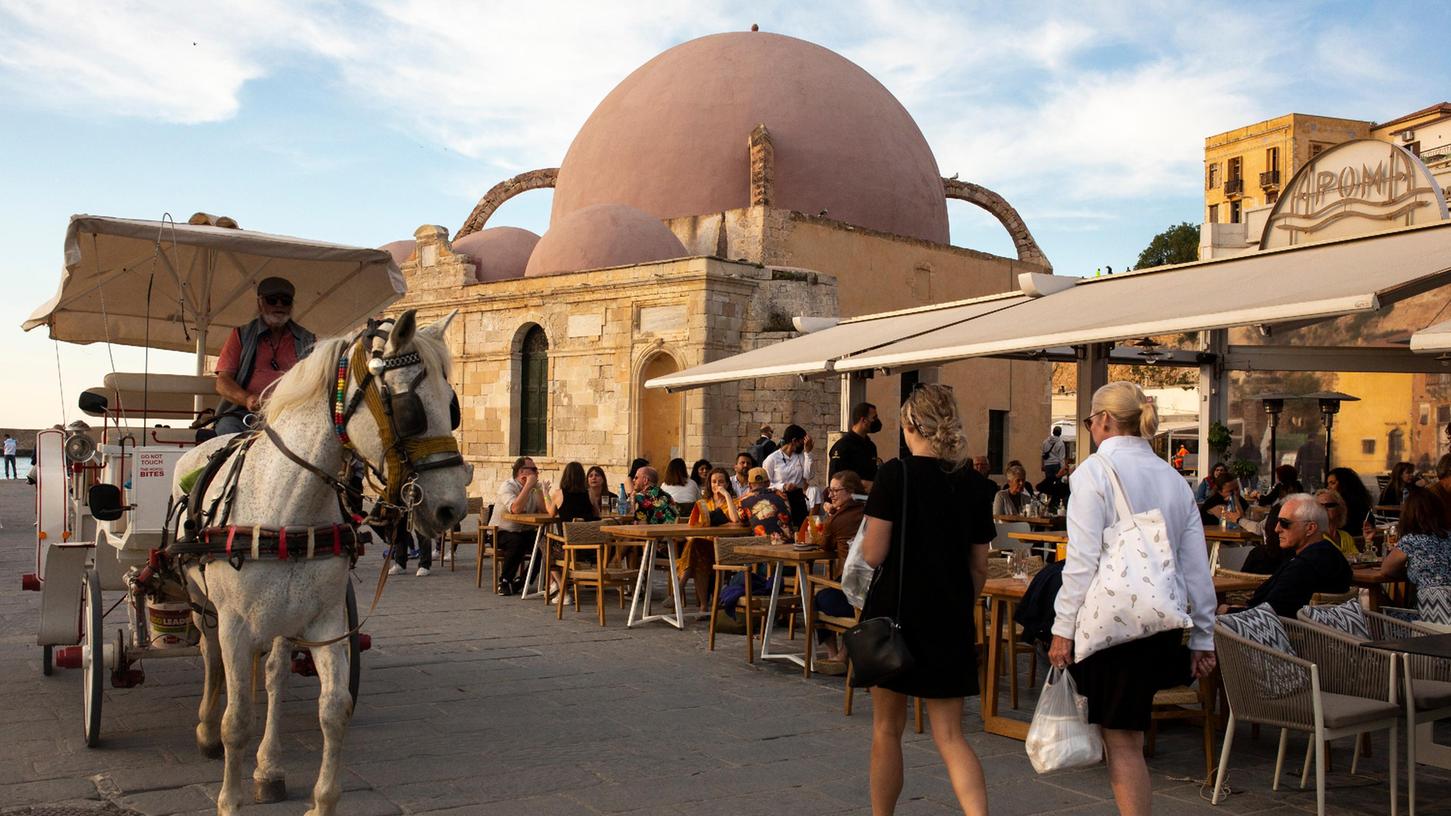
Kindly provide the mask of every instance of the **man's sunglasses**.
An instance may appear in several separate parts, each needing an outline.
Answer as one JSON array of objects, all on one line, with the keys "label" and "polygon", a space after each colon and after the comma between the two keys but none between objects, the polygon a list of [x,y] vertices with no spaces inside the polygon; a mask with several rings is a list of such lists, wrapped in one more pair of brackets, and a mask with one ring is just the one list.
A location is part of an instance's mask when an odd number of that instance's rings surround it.
[{"label": "man's sunglasses", "polygon": [[268,305],[290,307],[293,305],[293,297],[288,295],[267,295],[262,298]]},{"label": "man's sunglasses", "polygon": [[1290,528],[1299,520],[1295,519],[1288,519],[1280,516],[1276,521],[1276,526],[1282,528]]}]

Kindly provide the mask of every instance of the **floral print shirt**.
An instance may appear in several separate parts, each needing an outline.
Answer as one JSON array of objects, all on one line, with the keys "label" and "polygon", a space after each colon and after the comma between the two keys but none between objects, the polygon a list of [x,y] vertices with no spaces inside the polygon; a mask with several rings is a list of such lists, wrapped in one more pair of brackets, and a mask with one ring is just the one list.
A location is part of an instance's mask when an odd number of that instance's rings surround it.
[{"label": "floral print shirt", "polygon": [[791,523],[789,503],[785,496],[779,490],[768,489],[749,493],[739,499],[745,525],[753,529],[754,534],[760,536],[770,536],[778,532],[788,542],[792,540],[794,533]]},{"label": "floral print shirt", "polygon": [[678,522],[679,510],[673,499],[658,486],[652,485],[634,495],[635,516],[637,523],[652,524],[672,524]]}]

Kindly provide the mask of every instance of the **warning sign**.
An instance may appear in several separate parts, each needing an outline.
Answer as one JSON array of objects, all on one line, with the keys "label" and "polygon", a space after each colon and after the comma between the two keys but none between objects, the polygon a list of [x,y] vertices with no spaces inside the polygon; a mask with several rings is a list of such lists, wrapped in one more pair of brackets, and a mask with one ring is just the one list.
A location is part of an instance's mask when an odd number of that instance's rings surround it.
[{"label": "warning sign", "polygon": [[165,458],[163,453],[142,451],[137,454],[137,477],[142,479],[151,478],[166,478]]}]

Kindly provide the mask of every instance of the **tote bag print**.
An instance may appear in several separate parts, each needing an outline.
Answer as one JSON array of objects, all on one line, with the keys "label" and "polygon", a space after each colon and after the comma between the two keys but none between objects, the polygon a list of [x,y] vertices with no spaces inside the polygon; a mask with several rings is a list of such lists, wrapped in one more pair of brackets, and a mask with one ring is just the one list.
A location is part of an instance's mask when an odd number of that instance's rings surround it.
[{"label": "tote bag print", "polygon": [[1080,661],[1098,650],[1165,631],[1189,628],[1193,624],[1187,612],[1187,594],[1173,554],[1165,522],[1159,508],[1134,514],[1117,475],[1105,457],[1098,456],[1108,476],[1116,510],[1116,521],[1105,531],[1098,570],[1090,584],[1085,601],[1079,612],[1075,632],[1075,660]]}]

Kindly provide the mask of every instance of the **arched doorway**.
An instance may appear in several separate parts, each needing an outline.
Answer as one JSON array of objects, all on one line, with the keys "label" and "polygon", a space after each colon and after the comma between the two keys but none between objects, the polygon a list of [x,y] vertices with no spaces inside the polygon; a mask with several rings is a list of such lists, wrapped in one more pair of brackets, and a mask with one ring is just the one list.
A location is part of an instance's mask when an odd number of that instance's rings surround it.
[{"label": "arched doorway", "polygon": [[548,362],[548,340],[543,328],[534,324],[526,331],[520,348],[518,434],[520,455],[542,456],[547,454],[548,444],[548,405],[549,401]]},{"label": "arched doorway", "polygon": [[631,456],[641,456],[649,460],[652,466],[662,471],[671,458],[683,456],[682,429],[683,397],[679,394],[672,394],[663,389],[644,388],[644,383],[654,378],[674,373],[680,369],[678,362],[668,354],[658,351],[640,366],[637,382],[637,449]]}]

